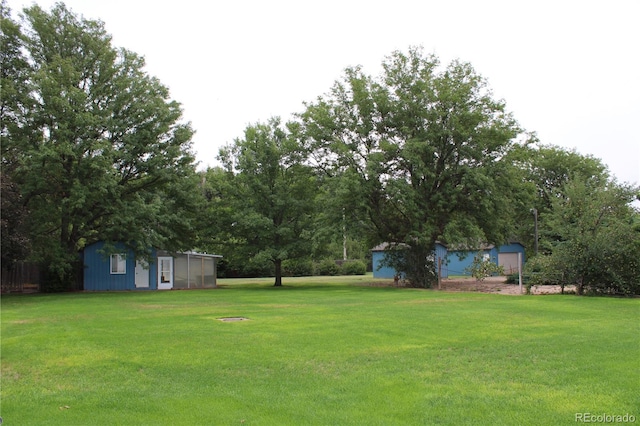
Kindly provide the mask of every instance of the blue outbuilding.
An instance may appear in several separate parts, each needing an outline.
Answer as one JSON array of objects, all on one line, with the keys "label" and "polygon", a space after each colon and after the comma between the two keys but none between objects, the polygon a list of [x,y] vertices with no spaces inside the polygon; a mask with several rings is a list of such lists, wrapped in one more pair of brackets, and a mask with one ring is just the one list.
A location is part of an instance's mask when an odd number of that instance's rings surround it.
[{"label": "blue outbuilding", "polygon": [[84,265],[83,278],[86,291],[158,290],[204,288],[215,288],[217,283],[217,261],[223,256],[192,252],[176,253],[153,249],[149,260],[137,259],[133,251],[126,248],[124,244],[118,242],[114,246],[115,250],[110,250],[108,255],[104,242],[100,241],[85,247],[83,253]]},{"label": "blue outbuilding", "polygon": [[[523,264],[525,260],[524,251],[524,246],[517,242],[511,242],[497,247],[493,245],[483,245],[477,249],[471,250],[452,247],[448,247],[443,244],[438,242],[435,247],[434,258],[437,266],[440,260],[441,278],[447,278],[450,276],[471,276],[467,269],[472,264],[475,257],[478,254],[504,268],[505,274],[509,274],[518,272],[518,259],[520,258]],[[372,256],[373,276],[376,278],[392,278],[396,275],[396,271],[392,268],[383,265],[383,260],[386,252],[391,246],[387,243],[383,243],[372,249]]]},{"label": "blue outbuilding", "polygon": [[[392,245],[388,243],[382,243],[372,249],[372,256],[373,278],[388,278],[393,279],[398,273],[391,267],[384,265],[383,261],[386,253],[388,250],[392,249]],[[445,259],[447,254],[447,247],[440,243],[437,243],[433,254],[436,266],[440,262],[442,269],[443,276],[446,277]]]}]

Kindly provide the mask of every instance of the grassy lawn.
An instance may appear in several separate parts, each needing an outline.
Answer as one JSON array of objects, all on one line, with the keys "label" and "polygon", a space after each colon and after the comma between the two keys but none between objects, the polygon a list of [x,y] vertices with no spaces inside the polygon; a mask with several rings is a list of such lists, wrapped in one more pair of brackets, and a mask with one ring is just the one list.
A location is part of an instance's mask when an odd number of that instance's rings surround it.
[{"label": "grassy lawn", "polygon": [[[511,296],[475,293],[455,293],[361,285],[371,277],[286,279],[283,288],[272,288],[272,280],[220,280],[221,289],[212,290],[11,296],[2,296],[2,395],[0,413],[6,425],[85,425],[94,424],[143,425],[388,425],[405,424],[542,425],[575,424],[575,413],[622,415],[629,413],[640,423],[640,300],[567,296]],[[249,317],[249,321],[221,322],[218,317]]]}]

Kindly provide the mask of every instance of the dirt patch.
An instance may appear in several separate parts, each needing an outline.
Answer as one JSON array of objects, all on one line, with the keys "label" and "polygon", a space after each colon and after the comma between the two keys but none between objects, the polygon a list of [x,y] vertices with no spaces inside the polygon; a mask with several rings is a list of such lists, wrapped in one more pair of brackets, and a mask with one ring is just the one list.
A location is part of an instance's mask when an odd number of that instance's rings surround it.
[{"label": "dirt patch", "polygon": [[225,322],[236,322],[249,320],[248,318],[244,317],[224,317],[220,318],[216,318],[219,320]]},{"label": "dirt patch", "polygon": [[[440,291],[478,292],[511,295],[518,295],[526,293],[526,286],[523,284],[521,292],[518,284],[506,284],[507,277],[501,276],[497,277],[489,277],[482,281],[479,281],[474,278],[463,278],[443,279],[440,286]],[[545,285],[539,286],[532,286],[529,293],[535,295],[556,294],[562,294],[561,286]],[[377,287],[404,287],[401,282],[396,285],[394,281],[386,280],[373,281],[373,282],[359,284],[361,285]],[[567,285],[564,289],[564,293],[575,293],[576,289],[574,285]],[[438,290],[437,283],[432,289]]]},{"label": "dirt patch", "polygon": [[507,284],[503,280],[499,282],[497,281],[487,279],[482,281],[478,281],[474,279],[462,279],[448,280],[448,279],[441,282],[440,290],[447,291],[481,292],[484,293],[495,293],[513,295],[517,295],[525,292],[524,286],[521,292],[519,285]]},{"label": "dirt patch", "polygon": [[[531,286],[531,294],[558,294],[562,293],[562,288],[558,285],[542,285],[538,286]],[[577,290],[575,285],[565,285],[564,290],[564,294],[576,294]]]},{"label": "dirt patch", "polygon": [[[478,281],[474,278],[468,278],[446,279],[442,280],[441,286],[441,290],[448,291],[470,291],[511,295],[517,295],[526,293],[526,286],[523,285],[521,290],[519,284],[506,284],[506,277],[489,277],[482,281]],[[559,294],[563,291],[560,286],[555,286],[546,285],[542,286],[532,286],[529,293],[535,295],[550,294]],[[567,293],[575,292],[575,286],[565,286],[564,292]]]},{"label": "dirt patch", "polygon": [[152,310],[167,309],[173,307],[168,305],[152,304],[138,304],[134,306],[137,308],[135,309],[148,309]]},{"label": "dirt patch", "polygon": [[10,324],[30,324],[35,322],[35,320],[31,319],[25,319],[21,320],[18,320],[10,321]]}]

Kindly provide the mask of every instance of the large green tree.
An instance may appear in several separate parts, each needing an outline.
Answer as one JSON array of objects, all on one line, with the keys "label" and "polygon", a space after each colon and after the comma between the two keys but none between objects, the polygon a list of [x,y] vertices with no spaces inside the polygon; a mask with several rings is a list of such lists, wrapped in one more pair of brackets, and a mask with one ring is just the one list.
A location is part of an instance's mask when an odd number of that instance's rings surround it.
[{"label": "large green tree", "polygon": [[[200,172],[202,189],[205,200],[204,208],[200,210],[201,230],[199,234],[199,242],[197,247],[200,251],[214,253],[224,253],[217,270],[220,276],[234,277],[239,276],[249,276],[252,264],[247,263],[246,251],[244,247],[244,239],[240,236],[236,236],[234,224],[236,212],[236,206],[235,196],[237,192],[234,186],[234,173],[226,170],[219,165]],[[270,264],[268,270],[256,271],[257,275],[270,275],[272,268]]]},{"label": "large green tree", "polygon": [[513,230],[511,201],[517,192],[512,169],[505,156],[521,131],[501,101],[494,99],[484,79],[477,74],[469,64],[455,61],[442,69],[436,57],[423,54],[420,48],[411,48],[407,53],[395,52],[383,61],[383,73],[377,78],[367,75],[358,67],[346,69],[343,79],[336,82],[328,94],[309,104],[301,116],[309,146],[314,152],[317,165],[330,173],[354,176],[349,203],[343,207],[356,214],[367,224],[371,242],[390,242],[410,248],[402,256],[390,261],[417,286],[429,286],[435,278],[434,265],[429,262],[437,240],[453,243],[477,244],[481,241],[503,242]]},{"label": "large green tree", "polygon": [[347,172],[334,174],[326,173],[320,173],[321,185],[317,201],[318,207],[314,215],[313,250],[314,259],[353,259],[364,260],[368,257],[371,246],[368,242],[367,233],[367,226],[360,217],[358,209],[353,207],[355,203],[353,197],[353,187],[360,185],[356,176]]},{"label": "large green tree", "polygon": [[[306,164],[306,154],[296,138],[298,125],[291,123],[283,127],[278,119],[272,119],[267,123],[248,126],[243,137],[236,139],[234,143],[221,149],[219,157],[225,168],[229,181],[226,185],[227,194],[220,194],[230,208],[224,216],[233,221],[227,224],[231,229],[232,241],[246,260],[265,260],[273,263],[275,274],[275,286],[282,286],[282,262],[287,259],[293,259],[309,255],[311,246],[310,241],[311,237],[310,226],[318,184],[314,170]],[[213,216],[212,221],[219,220]],[[226,211],[222,206],[219,210]]]},{"label": "large green tree", "polygon": [[[130,51],[113,47],[102,22],[83,19],[59,3],[48,12],[35,5],[25,9],[21,30],[5,34],[10,51],[2,57],[2,68],[21,78],[13,86],[2,77],[10,95],[2,106],[2,161],[13,182],[19,187],[25,206],[29,211],[29,229],[33,252],[30,257],[41,261],[62,281],[68,280],[79,249],[95,240],[124,241],[141,255],[154,245],[169,249],[187,246],[192,235],[188,211],[194,199],[181,189],[195,175],[194,159],[189,147],[193,131],[188,123],[181,123],[181,105],[170,99],[168,89],[144,71],[144,58]],[[3,32],[8,18],[3,12]]]},{"label": "large green tree", "polygon": [[[551,211],[553,202],[562,196],[566,184],[577,178],[596,186],[604,184],[610,179],[608,169],[599,159],[557,146],[547,145],[541,145],[534,136],[528,144],[516,145],[509,153],[508,157],[515,167],[516,178],[520,183],[523,196],[517,202],[515,212],[517,219],[517,229],[515,234],[520,242],[526,245],[530,252],[534,254],[535,240],[535,222],[536,217],[540,226]],[[540,233],[544,233],[545,238],[539,240],[540,252],[547,253],[551,250],[550,244],[551,240],[549,233],[541,228]]]},{"label": "large green tree", "polygon": [[586,290],[602,293],[629,294],[640,294],[640,213],[632,206],[632,202],[640,197],[640,188],[612,181],[604,182],[595,182],[587,177],[577,176],[563,185],[561,194],[551,201],[552,208],[544,220],[544,233],[549,235],[551,253],[545,257],[543,274],[565,284],[576,283],[579,295]]},{"label": "large green tree", "polygon": [[0,216],[2,243],[0,252],[2,259],[2,268],[11,268],[16,261],[27,259],[30,248],[30,244],[26,220],[28,212],[18,185],[12,177],[16,165],[14,159],[15,152],[8,147],[7,140],[8,135],[24,134],[27,130],[21,108],[28,107],[29,79],[30,67],[26,58],[22,53],[23,40],[19,24],[11,18],[11,11],[4,0],[0,4],[0,148],[2,152],[0,182],[0,190],[1,211]]}]

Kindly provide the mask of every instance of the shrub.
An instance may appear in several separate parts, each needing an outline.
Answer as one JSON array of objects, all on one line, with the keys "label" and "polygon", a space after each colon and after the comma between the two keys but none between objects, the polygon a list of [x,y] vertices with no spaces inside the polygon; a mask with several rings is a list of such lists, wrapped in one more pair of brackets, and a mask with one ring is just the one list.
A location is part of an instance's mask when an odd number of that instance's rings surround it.
[{"label": "shrub", "polygon": [[291,277],[296,276],[309,276],[313,275],[313,262],[309,259],[287,259],[282,262],[282,266],[283,276],[287,276]]},{"label": "shrub", "polygon": [[326,259],[319,262],[315,265],[315,275],[330,276],[334,276],[340,274],[340,268],[333,259]]},{"label": "shrub", "polygon": [[474,258],[473,263],[466,270],[475,278],[480,281],[481,281],[490,276],[495,275],[500,275],[504,273],[504,268],[498,265],[494,262],[487,258],[486,260],[483,255],[484,254],[478,253]]},{"label": "shrub", "polygon": [[507,276],[506,284],[518,284],[519,282],[519,274],[517,273],[513,273]]},{"label": "shrub", "polygon": [[524,272],[527,284],[534,285],[564,285],[561,272],[556,270],[553,265],[552,259],[550,256],[540,255],[529,259],[525,265]]},{"label": "shrub", "polygon": [[350,261],[344,262],[341,266],[340,271],[342,275],[366,275],[366,266],[364,262],[357,260],[354,261]]},{"label": "shrub", "polygon": [[238,276],[245,277],[258,277],[273,276],[275,272],[273,262],[267,259],[259,258],[256,257],[251,259],[247,262],[239,265]]}]

